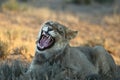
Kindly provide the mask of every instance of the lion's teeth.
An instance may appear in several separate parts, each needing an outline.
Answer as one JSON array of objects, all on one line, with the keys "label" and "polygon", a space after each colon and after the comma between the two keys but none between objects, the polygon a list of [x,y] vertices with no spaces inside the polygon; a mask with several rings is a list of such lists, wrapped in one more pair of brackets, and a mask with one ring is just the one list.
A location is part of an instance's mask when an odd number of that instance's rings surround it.
[{"label": "lion's teeth", "polygon": [[42,34],[44,34],[45,36],[46,32],[45,34],[44,30]]},{"label": "lion's teeth", "polygon": [[49,36],[48,39],[51,39],[51,36]]}]

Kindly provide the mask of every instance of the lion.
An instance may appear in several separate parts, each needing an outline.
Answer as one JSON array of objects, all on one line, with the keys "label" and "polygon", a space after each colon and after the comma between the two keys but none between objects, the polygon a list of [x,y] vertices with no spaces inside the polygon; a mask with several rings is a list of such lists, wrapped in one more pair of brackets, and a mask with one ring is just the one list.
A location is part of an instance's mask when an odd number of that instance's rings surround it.
[{"label": "lion", "polygon": [[35,71],[33,70],[43,71],[43,65],[48,64],[48,65],[52,65],[56,63],[63,67],[64,67],[64,69],[55,75],[53,80],[63,80],[62,78],[64,75],[64,79],[67,78],[69,80],[70,76],[67,75],[79,75],[83,77],[84,77],[85,80],[99,80],[101,77],[101,75],[112,77],[115,77],[116,69],[116,65],[112,57],[102,46],[88,47],[83,46],[73,47],[69,45],[70,40],[76,37],[78,31],[74,31],[59,23],[54,21],[46,21],[46,22],[42,24],[36,43],[36,50],[35,55],[29,68],[27,72],[29,73],[30,72]]}]

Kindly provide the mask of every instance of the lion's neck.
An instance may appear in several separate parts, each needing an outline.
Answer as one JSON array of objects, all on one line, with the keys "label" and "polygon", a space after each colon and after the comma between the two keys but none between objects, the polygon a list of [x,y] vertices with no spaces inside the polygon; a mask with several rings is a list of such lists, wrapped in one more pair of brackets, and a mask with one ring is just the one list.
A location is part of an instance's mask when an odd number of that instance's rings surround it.
[{"label": "lion's neck", "polygon": [[55,63],[59,63],[58,62],[61,64],[63,60],[63,59],[68,51],[69,51],[69,47],[71,46],[67,45],[65,48],[57,52],[58,54],[59,52],[59,55],[55,55],[51,57],[51,61],[50,59],[49,61],[51,65]]}]

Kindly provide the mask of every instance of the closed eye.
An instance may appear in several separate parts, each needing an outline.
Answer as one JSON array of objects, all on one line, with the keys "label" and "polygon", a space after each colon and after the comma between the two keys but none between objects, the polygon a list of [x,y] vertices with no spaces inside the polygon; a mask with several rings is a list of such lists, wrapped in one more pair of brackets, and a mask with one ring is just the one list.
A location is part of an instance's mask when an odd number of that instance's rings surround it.
[{"label": "closed eye", "polygon": [[64,35],[64,31],[63,28],[59,27],[57,30],[59,34]]}]

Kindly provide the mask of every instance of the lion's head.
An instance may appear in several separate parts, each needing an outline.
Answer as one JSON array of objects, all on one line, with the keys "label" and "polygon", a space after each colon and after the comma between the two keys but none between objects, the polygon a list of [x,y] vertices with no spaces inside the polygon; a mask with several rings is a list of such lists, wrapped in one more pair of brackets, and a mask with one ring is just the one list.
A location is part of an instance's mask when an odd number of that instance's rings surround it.
[{"label": "lion's head", "polygon": [[56,55],[59,54],[59,51],[63,50],[69,42],[70,40],[76,36],[77,32],[78,31],[74,31],[69,29],[63,25],[59,23],[52,21],[48,21],[44,23],[43,23],[40,30],[36,43],[36,49],[37,53],[41,54],[44,58],[48,59],[49,58],[53,55],[56,54]]}]

